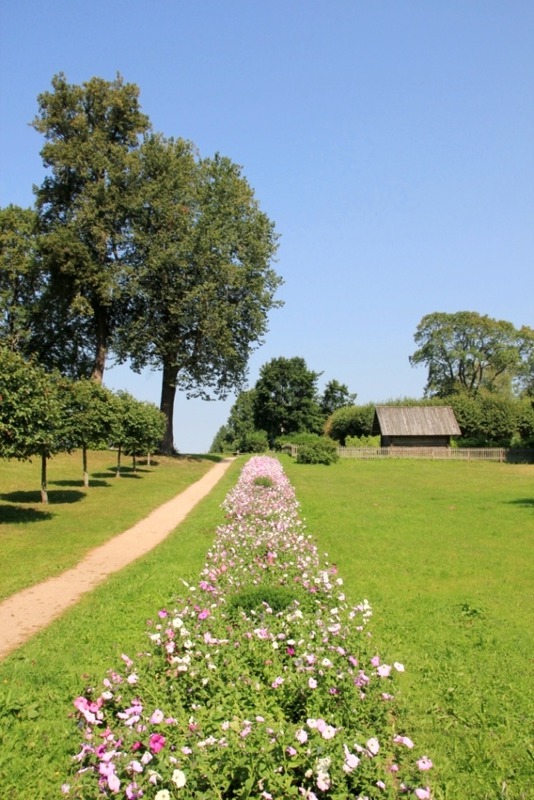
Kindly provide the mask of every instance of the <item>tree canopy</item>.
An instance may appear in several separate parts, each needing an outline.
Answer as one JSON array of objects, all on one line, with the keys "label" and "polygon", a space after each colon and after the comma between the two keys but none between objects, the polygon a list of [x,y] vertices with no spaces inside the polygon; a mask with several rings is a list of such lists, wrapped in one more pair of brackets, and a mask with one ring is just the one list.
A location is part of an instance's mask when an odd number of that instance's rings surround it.
[{"label": "tree canopy", "polygon": [[48,272],[47,307],[62,311],[62,319],[46,318],[42,333],[45,339],[53,321],[60,326],[74,317],[84,324],[86,339],[82,348],[92,352],[92,378],[102,381],[111,337],[120,316],[126,280],[125,249],[128,237],[132,195],[137,169],[135,154],[141,137],[149,128],[149,120],[140,110],[137,85],[125,83],[119,74],[113,82],[94,77],[80,86],[69,83],[62,72],[52,79],[52,90],[38,95],[39,113],[32,124],[46,138],[41,154],[49,173],[35,194],[41,229],[40,248]]},{"label": "tree canopy", "polygon": [[123,359],[128,357],[136,369],[149,365],[162,370],[161,408],[168,420],[163,443],[163,452],[171,452],[173,445],[173,409],[176,390],[181,388],[189,397],[222,398],[243,384],[251,351],[262,342],[267,329],[267,313],[280,303],[273,298],[281,280],[270,265],[277,247],[274,225],[260,209],[251,188],[236,164],[222,156],[200,159],[191,143],[155,135],[147,138],[140,152],[140,188],[130,244],[130,260],[133,267],[130,288],[130,314],[117,336],[116,349]]},{"label": "tree canopy", "polygon": [[523,326],[519,331],[509,322],[499,320],[473,312],[464,311],[455,313],[436,312],[425,316],[418,325],[414,338],[419,347],[410,358],[410,363],[415,366],[422,364],[427,367],[428,373],[425,394],[446,397],[460,391],[476,394],[482,387],[491,391],[510,391],[514,381],[520,378],[525,380],[525,366],[534,351],[534,330]]}]

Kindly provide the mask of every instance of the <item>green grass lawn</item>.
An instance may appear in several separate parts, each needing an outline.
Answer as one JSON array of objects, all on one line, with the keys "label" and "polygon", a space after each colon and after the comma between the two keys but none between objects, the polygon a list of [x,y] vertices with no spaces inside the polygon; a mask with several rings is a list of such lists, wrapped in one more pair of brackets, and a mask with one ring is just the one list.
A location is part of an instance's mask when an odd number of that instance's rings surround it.
[{"label": "green grass lawn", "polygon": [[348,591],[355,599],[366,597],[375,609],[371,624],[378,651],[388,659],[406,664],[400,710],[412,738],[425,748],[436,765],[434,772],[435,798],[489,800],[534,798],[534,755],[533,742],[534,704],[534,466],[414,461],[368,462],[346,460],[330,467],[297,465],[288,458],[282,460],[300,501],[309,531],[338,566]]},{"label": "green grass lawn", "polygon": [[0,460],[0,599],[69,568],[78,562],[86,552],[126,529],[197,480],[209,470],[213,462],[207,458],[156,458],[149,467],[142,462],[133,473],[130,459],[124,459],[120,478],[115,477],[116,454],[107,450],[89,453],[90,487],[83,487],[81,453],[58,455],[50,461],[48,469],[49,504],[40,503],[40,461],[24,462]]},{"label": "green grass lawn", "polygon": [[[100,682],[109,668],[119,665],[121,653],[136,653],[145,647],[145,622],[182,590],[181,579],[196,581],[218,524],[223,520],[220,504],[239,474],[241,460],[232,465],[209,496],[199,503],[178,529],[149,554],[110,578],[50,626],[0,664],[0,799],[5,800],[48,800],[61,796],[60,788],[70,767],[70,759],[80,739],[72,721],[73,699],[96,681]],[[185,483],[190,483],[198,467],[197,462],[188,462],[191,472]],[[158,466],[153,478],[165,484],[167,480]],[[166,500],[169,492],[160,488]]]},{"label": "green grass lawn", "polygon": [[[375,611],[370,624],[378,651],[385,660],[403,662],[407,669],[401,680],[399,724],[435,762],[432,778],[435,800],[530,800],[534,798],[532,734],[533,715],[534,573],[532,542],[534,531],[534,466],[410,461],[379,462],[343,461],[329,467],[300,465],[285,457],[281,460],[296,490],[309,531],[338,566],[347,592],[354,601],[367,597]],[[133,653],[144,646],[144,623],[179,590],[181,578],[196,580],[218,524],[223,520],[220,502],[236,481],[243,458],[234,463],[215,489],[167,540],[145,557],[111,578],[0,665],[0,797],[4,800],[57,798],[77,736],[70,718],[73,699],[119,661],[121,652]],[[109,538],[134,493],[122,495],[135,480],[135,494],[150,484],[168,480],[159,466],[140,478],[115,482],[107,477],[89,513],[96,521],[101,512],[106,520],[96,537]],[[71,559],[76,557],[67,530],[76,531],[89,496],[78,502],[49,505]],[[52,520],[11,523],[19,537],[32,534],[16,556],[33,564],[36,536]],[[4,494],[28,490],[24,485],[6,490],[2,473],[2,508],[12,502]],[[50,549],[56,547],[53,524],[47,534]],[[31,477],[38,490],[38,466],[33,464]],[[113,463],[108,454],[108,463],[95,469],[103,474]],[[176,492],[162,487],[162,502]],[[72,471],[58,480],[75,480],[78,474]],[[78,521],[64,521],[75,509]]]}]

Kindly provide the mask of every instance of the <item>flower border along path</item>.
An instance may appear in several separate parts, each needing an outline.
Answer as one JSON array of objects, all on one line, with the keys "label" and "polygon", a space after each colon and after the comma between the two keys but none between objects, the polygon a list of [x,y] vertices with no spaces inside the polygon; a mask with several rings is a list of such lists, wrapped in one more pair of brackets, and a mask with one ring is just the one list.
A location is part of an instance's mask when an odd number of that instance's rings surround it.
[{"label": "flower border along path", "polygon": [[131,528],[90,552],[77,566],[55,577],[17,593],[0,603],[0,659],[4,658],[12,651],[26,642],[32,636],[59,616],[86,592],[94,588],[112,574],[150,551],[173,531],[198,502],[205,497],[222,477],[234,459],[226,459],[217,463],[200,479],[178,495],[158,508]]},{"label": "flower border along path", "polygon": [[367,626],[371,611],[367,600],[352,606],[345,596],[336,568],[321,559],[300,518],[294,492],[276,458],[252,457],[245,465],[237,484],[224,501],[227,523],[220,527],[197,585],[185,585],[184,594],[159,611],[159,622],[148,627],[146,652],[123,656],[123,665],[108,672],[100,688],[89,690],[75,700],[78,731],[83,731],[71,778],[62,787],[69,798],[114,798],[158,800],[211,798],[269,800],[303,797],[307,800],[335,800],[409,797],[427,800],[432,796],[425,777],[433,762],[425,755],[416,759],[413,742],[405,732],[395,730],[394,689],[403,665],[383,663],[374,649]]}]

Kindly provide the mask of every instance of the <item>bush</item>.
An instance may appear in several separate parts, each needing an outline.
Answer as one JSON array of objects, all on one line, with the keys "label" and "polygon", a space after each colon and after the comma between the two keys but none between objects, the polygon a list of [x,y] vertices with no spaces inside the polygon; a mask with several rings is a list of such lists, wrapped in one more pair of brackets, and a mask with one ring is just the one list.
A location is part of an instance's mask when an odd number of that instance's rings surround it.
[{"label": "bush", "polygon": [[338,444],[330,439],[322,437],[317,442],[299,447],[297,455],[297,463],[316,464],[320,463],[329,465],[336,462],[339,457],[337,450]]},{"label": "bush", "polygon": [[261,430],[254,430],[246,433],[241,436],[238,441],[238,445],[237,449],[241,452],[256,453],[263,453],[269,450],[269,444],[266,432]]},{"label": "bush", "polygon": [[348,436],[345,441],[345,447],[374,448],[380,447],[380,435],[376,436],[359,436],[361,437]]}]

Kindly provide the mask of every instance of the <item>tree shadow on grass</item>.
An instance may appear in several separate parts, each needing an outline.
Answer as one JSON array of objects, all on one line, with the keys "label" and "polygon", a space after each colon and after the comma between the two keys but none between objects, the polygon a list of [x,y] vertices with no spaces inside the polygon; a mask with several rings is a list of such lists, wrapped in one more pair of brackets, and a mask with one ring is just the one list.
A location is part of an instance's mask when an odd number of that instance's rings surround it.
[{"label": "tree shadow on grass", "polygon": [[31,508],[27,508],[19,506],[15,506],[0,505],[0,524],[26,524],[36,522],[46,521],[52,519],[55,515],[49,511]]},{"label": "tree shadow on grass", "polygon": [[[83,487],[83,480],[81,479],[79,480],[58,480],[49,482],[49,486],[81,487]],[[96,480],[91,477],[89,479],[89,488],[96,487],[109,487],[111,484],[106,480]]]},{"label": "tree shadow on grass", "polygon": [[[121,467],[119,479],[128,478],[142,479],[143,475],[138,473],[151,472],[148,470],[138,470],[134,473],[131,467]],[[93,478],[116,479],[116,467],[110,467],[107,472],[100,472],[92,473],[90,481],[92,484]],[[106,485],[110,485],[105,481]]]},{"label": "tree shadow on grass", "polygon": [[511,504],[534,509],[534,497],[530,498],[518,498],[509,502]]},{"label": "tree shadow on grass", "polygon": [[[85,498],[85,492],[73,490],[48,490],[48,496],[49,504],[70,504],[78,502]],[[39,504],[41,500],[40,491],[15,491],[0,495],[1,499],[7,502],[14,503]]]}]

